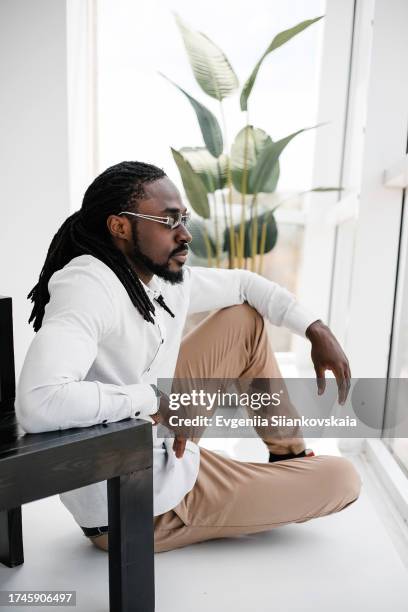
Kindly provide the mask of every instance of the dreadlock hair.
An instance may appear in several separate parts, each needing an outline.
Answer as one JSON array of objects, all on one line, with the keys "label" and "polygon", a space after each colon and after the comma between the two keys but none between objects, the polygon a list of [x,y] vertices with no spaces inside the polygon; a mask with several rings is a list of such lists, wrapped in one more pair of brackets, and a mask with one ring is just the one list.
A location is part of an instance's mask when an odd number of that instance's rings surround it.
[{"label": "dreadlock hair", "polygon": [[41,328],[45,307],[49,300],[48,283],[53,274],[79,255],[90,254],[104,262],[117,276],[125,288],[132,302],[147,322],[155,323],[152,314],[155,310],[138,277],[129,264],[125,256],[113,243],[106,221],[109,215],[132,209],[137,200],[146,198],[143,186],[166,176],[163,170],[153,165],[141,162],[122,162],[107,169],[94,180],[85,192],[81,209],[67,218],[53,238],[37,283],[27,296],[34,304],[29,320],[36,332]]}]

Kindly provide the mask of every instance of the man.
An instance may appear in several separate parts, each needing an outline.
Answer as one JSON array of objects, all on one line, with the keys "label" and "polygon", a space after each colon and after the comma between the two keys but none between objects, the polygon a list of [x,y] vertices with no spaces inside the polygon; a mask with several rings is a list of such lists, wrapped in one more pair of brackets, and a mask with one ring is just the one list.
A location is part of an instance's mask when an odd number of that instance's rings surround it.
[{"label": "man", "polygon": [[[37,333],[29,349],[19,381],[16,408],[21,425],[29,433],[112,422],[127,418],[142,418],[158,423],[166,418],[167,397],[156,393],[157,378],[275,379],[281,376],[266,335],[263,317],[309,339],[320,392],[324,391],[324,370],[333,370],[339,387],[339,401],[345,402],[351,378],[347,358],[327,326],[300,306],[290,292],[249,271],[212,269],[185,266],[191,235],[186,227],[187,213],[177,189],[160,168],[139,162],[123,162],[105,170],[86,190],[81,209],[66,220],[52,240],[38,283],[29,294],[34,304],[30,319]],[[339,511],[358,497],[361,482],[351,463],[342,458],[325,456],[306,457],[303,440],[297,436],[284,440],[264,438],[271,456],[268,464],[233,461],[198,446],[195,442],[176,436],[173,441],[159,439],[153,426],[154,462],[154,515],[155,551],[162,551],[213,538],[266,530],[290,522],[298,522]],[[60,498],[84,532],[98,548],[108,549],[107,493],[105,481],[62,494]],[[217,310],[182,340],[182,330],[188,313]]]}]

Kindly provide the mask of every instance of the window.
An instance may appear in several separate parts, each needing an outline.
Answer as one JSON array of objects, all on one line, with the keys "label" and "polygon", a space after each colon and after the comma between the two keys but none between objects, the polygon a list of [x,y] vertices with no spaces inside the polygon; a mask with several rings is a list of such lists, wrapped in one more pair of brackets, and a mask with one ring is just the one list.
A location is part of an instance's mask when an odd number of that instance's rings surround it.
[{"label": "window", "polygon": [[[396,2],[391,13],[386,0],[368,1],[356,0],[353,9],[353,43],[351,47],[349,84],[342,167],[343,182],[346,192],[338,204],[333,207],[333,217],[336,227],[329,322],[339,336],[349,358],[354,378],[366,378],[407,377],[407,350],[406,319],[408,290],[407,261],[407,224],[403,190],[406,186],[406,162],[408,84],[400,78],[399,64],[408,54],[406,27],[408,20],[408,5],[404,2]],[[408,468],[408,446],[406,440],[392,440],[387,438],[386,442],[403,467]],[[384,421],[386,425],[392,421],[396,403],[384,397]]]},{"label": "window", "polygon": [[[194,111],[181,94],[157,73],[162,72],[202,102],[220,118],[218,104],[203,93],[193,77],[180,35],[171,12],[175,11],[193,28],[204,32],[223,49],[237,73],[242,85],[275,34],[302,21],[325,13],[325,0],[294,1],[289,4],[283,0],[254,0],[249,11],[247,2],[237,0],[233,5],[212,0],[192,3],[185,0],[140,1],[122,0],[119,5],[108,0],[98,0],[98,158],[100,171],[122,159],[140,159],[163,167],[182,192],[182,184],[169,147],[179,149],[184,146],[202,146],[202,139]],[[317,123],[323,20],[299,35],[269,57],[262,67],[252,95],[250,122],[265,130],[276,140],[300,128],[313,126]],[[304,229],[303,203],[295,199],[278,212],[280,236],[277,246],[265,259],[265,275],[297,293]],[[313,187],[313,160],[316,129],[295,138],[281,157],[281,175],[278,187],[283,199],[298,191],[305,191]],[[239,93],[224,102],[229,144],[246,121],[239,108]],[[274,347],[281,352],[291,350],[291,335],[288,331],[274,328],[272,332]],[[272,206],[265,197],[265,207]]]}]

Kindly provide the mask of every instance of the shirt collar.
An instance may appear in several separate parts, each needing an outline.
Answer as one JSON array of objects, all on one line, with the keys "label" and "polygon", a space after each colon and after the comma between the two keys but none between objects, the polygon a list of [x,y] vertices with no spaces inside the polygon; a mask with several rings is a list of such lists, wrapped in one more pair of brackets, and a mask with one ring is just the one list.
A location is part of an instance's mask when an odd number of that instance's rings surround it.
[{"label": "shirt collar", "polygon": [[161,293],[161,284],[159,280],[155,274],[147,285],[140,279],[139,279],[143,286],[150,299],[154,299],[158,297]]}]

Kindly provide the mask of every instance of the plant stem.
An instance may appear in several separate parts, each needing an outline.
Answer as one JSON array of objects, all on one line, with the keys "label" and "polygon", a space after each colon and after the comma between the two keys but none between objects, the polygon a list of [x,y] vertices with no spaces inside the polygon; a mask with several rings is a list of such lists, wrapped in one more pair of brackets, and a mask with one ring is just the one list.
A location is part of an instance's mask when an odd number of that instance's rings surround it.
[{"label": "plant stem", "polygon": [[231,269],[235,266],[235,250],[234,227],[233,223],[232,200],[232,188],[231,167],[229,151],[228,140],[228,135],[227,128],[224,111],[222,100],[220,102],[220,110],[221,116],[224,132],[224,139],[227,152],[227,178],[228,196],[230,219],[229,233],[230,239],[230,258],[229,263]]},{"label": "plant stem", "polygon": [[[236,245],[237,252],[238,251],[239,245],[239,237],[237,232],[234,233]],[[235,266],[235,261],[234,264]]]},{"label": "plant stem", "polygon": [[[218,188],[221,194],[225,228],[225,232],[228,227],[227,206],[224,191],[222,185],[222,175],[220,163],[219,158],[217,158],[218,183]],[[229,263],[229,268],[232,268],[232,258],[230,250],[228,253]],[[224,232],[223,234],[223,242],[224,240]]]},{"label": "plant stem", "polygon": [[265,248],[266,243],[267,227],[267,222],[268,221],[264,220],[262,226],[261,234],[260,249],[260,256],[258,264],[258,273],[262,275],[263,267],[263,259]]},{"label": "plant stem", "polygon": [[213,267],[212,258],[212,251],[211,244],[209,239],[207,227],[204,224],[204,228],[203,237],[206,245],[207,251],[207,255],[208,265],[209,267]]},{"label": "plant stem", "polygon": [[226,227],[228,222],[227,213],[226,201],[224,191],[222,184],[222,174],[220,162],[219,158],[217,158],[217,162],[218,182],[218,190],[220,190],[223,207],[224,220]]},{"label": "plant stem", "polygon": [[214,211],[214,219],[215,233],[216,245],[215,254],[216,268],[220,267],[220,251],[221,253],[220,244],[219,228],[218,224],[217,207],[217,202],[215,192],[211,195],[213,195]]},{"label": "plant stem", "polygon": [[241,262],[244,255],[245,227],[245,211],[247,187],[247,182],[248,170],[247,166],[248,144],[249,131],[248,118],[248,111],[247,113],[247,120],[245,128],[244,147],[244,163],[241,182],[241,213],[240,236],[239,267],[241,267]]},{"label": "plant stem", "polygon": [[254,193],[251,206],[251,259],[252,257],[251,266],[251,270],[255,272],[256,255],[257,251],[258,235],[258,219],[257,212],[258,214],[257,195],[259,195]]}]

